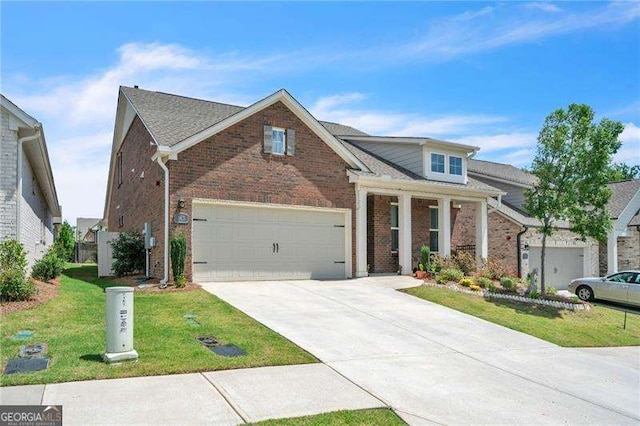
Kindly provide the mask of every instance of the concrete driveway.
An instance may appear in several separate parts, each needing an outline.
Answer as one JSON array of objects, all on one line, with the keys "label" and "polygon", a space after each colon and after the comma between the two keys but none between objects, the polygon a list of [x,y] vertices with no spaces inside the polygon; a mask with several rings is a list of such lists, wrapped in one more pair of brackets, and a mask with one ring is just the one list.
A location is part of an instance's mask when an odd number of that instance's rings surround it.
[{"label": "concrete driveway", "polygon": [[290,281],[204,284],[203,288],[233,305],[313,354],[326,364],[391,407],[411,424],[451,423],[548,423],[637,424],[640,419],[640,348],[568,349],[399,292],[394,289],[415,285],[415,280],[405,277],[372,277],[345,281]]}]

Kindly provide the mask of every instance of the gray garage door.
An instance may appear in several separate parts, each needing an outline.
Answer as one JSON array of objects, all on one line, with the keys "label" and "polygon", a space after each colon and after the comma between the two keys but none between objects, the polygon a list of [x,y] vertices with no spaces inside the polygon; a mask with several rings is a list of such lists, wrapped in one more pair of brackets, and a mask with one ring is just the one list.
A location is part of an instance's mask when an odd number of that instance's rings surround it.
[{"label": "gray garage door", "polygon": [[[546,284],[551,285],[560,290],[566,289],[572,279],[579,278],[584,276],[584,252],[583,248],[558,247],[546,247],[545,268]],[[537,267],[540,272],[541,264],[541,247],[531,247],[529,251],[530,259],[530,271]]]},{"label": "gray garage door", "polygon": [[330,211],[209,204],[194,204],[193,213],[192,243],[194,280],[198,282],[215,281],[270,280],[291,279],[326,279],[345,278],[345,214],[340,212]]}]

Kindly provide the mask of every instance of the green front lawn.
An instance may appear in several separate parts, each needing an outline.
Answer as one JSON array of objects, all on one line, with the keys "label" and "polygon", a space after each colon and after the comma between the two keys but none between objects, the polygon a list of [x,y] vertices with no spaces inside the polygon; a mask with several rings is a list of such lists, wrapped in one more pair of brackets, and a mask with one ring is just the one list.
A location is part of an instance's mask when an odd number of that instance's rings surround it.
[{"label": "green front lawn", "polygon": [[632,314],[627,315],[626,329],[623,330],[624,312],[602,306],[595,306],[589,311],[572,311],[499,300],[486,300],[481,297],[425,286],[401,290],[416,297],[430,301],[539,338],[566,347],[595,347],[640,345],[640,316]]},{"label": "green front lawn", "polygon": [[252,423],[257,426],[322,426],[345,425],[354,426],[359,425],[363,426],[368,425],[403,425],[407,424],[392,411],[388,409],[380,408],[382,409],[372,409],[348,411],[341,411],[316,415],[284,419],[269,420],[255,423]]},{"label": "green front lawn", "polygon": [[[114,285],[111,280],[97,278],[97,266],[72,265],[61,278],[60,294],[54,299],[33,309],[2,316],[1,340],[2,372],[8,358],[17,357],[20,346],[28,343],[43,342],[49,346],[50,366],[47,371],[0,376],[0,385],[14,385],[181,373],[264,366],[296,364],[316,362],[315,358],[286,339],[214,296],[202,290],[174,292],[135,292],[134,348],[139,352],[139,361],[107,366],[101,359],[105,346],[105,294],[103,288]],[[214,354],[195,340],[195,336],[214,336],[224,343],[232,343],[247,351],[247,356],[227,358]],[[34,330],[34,335],[27,341],[12,340],[11,336],[23,329]],[[190,326],[182,315],[194,313],[202,327]]]}]

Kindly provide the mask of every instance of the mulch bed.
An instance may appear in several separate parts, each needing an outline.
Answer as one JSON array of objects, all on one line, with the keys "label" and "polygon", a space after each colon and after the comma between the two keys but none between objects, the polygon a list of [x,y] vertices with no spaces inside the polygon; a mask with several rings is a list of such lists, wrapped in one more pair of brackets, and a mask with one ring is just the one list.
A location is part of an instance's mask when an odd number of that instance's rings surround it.
[{"label": "mulch bed", "polygon": [[[125,276],[127,277],[114,278],[113,282],[123,286],[134,287],[136,292],[172,292],[191,291],[199,289],[200,285],[192,283],[187,283],[186,287],[178,288],[172,284],[168,284],[166,288],[163,289],[158,286],[160,279],[154,278],[144,281],[139,280],[145,276]],[[149,285],[153,285],[149,287],[140,288],[139,285]]]},{"label": "mulch bed", "polygon": [[44,282],[36,280],[33,280],[36,287],[36,292],[31,299],[23,301],[0,301],[0,314],[3,315],[19,311],[31,309],[48,301],[54,298],[58,295],[60,284],[59,277],[48,282]]}]

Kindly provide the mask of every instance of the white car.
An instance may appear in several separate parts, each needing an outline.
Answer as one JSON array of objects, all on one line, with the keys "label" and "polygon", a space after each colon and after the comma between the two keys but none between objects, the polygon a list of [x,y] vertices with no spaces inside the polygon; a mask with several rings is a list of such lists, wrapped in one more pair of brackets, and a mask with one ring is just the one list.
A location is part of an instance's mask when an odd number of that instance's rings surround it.
[{"label": "white car", "polygon": [[594,299],[598,299],[622,303],[640,307],[640,271],[634,270],[629,270],[615,273],[601,278],[581,278],[572,280],[567,289],[573,293],[580,299],[584,301],[590,301]]}]

